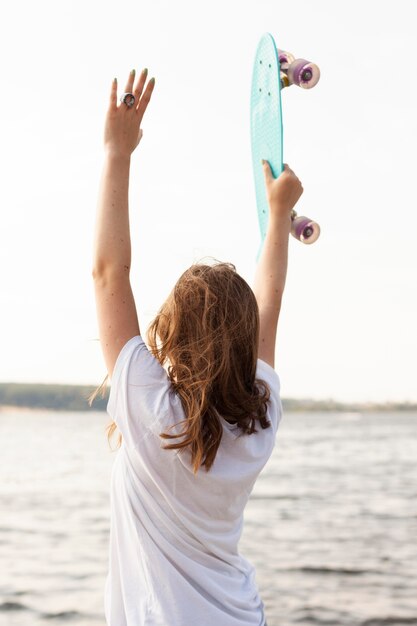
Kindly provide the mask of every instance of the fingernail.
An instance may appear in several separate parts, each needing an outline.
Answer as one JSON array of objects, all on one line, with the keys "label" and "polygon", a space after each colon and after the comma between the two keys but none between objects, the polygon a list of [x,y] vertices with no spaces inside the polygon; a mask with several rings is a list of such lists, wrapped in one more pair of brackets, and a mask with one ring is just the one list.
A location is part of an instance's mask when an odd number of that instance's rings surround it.
[{"label": "fingernail", "polygon": [[142,72],[145,76],[148,72],[148,68],[144,68]]},{"label": "fingernail", "polygon": [[263,166],[266,162],[263,158],[261,161],[261,162]]},{"label": "fingernail", "polygon": [[135,69],[132,69],[130,73],[131,75],[135,75]]},{"label": "fingernail", "polygon": [[155,78],[153,77],[148,81],[151,83],[155,83]]}]

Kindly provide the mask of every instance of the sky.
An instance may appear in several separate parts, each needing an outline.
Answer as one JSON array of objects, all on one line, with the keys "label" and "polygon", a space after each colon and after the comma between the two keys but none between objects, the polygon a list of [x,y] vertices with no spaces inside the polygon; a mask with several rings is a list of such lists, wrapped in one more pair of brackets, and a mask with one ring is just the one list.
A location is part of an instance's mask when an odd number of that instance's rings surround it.
[{"label": "sky", "polygon": [[144,137],[131,158],[130,203],[133,257],[131,278],[143,333],[180,274],[193,262],[208,256],[235,263],[238,272],[252,285],[259,242],[251,161],[249,104],[252,65],[257,43],[264,32],[272,33],[279,47],[318,63],[322,80],[310,92],[292,87],[283,92],[284,158],[303,182],[304,193],[297,210],[319,221],[323,233],[317,243],[308,247],[291,238],[288,276],[278,333],[276,361],[284,398],[331,398],[344,401],[417,401],[416,201],[415,197],[416,83],[414,76],[416,7],[413,1],[301,0],[292,3],[263,0],[162,1],[27,0],[4,5],[0,22],[1,80],[0,151],[2,178],[0,222],[0,381],[99,384],[106,374],[99,343],[91,274],[94,221],[103,157],[103,128],[112,78],[117,76],[121,90],[130,70],[148,67],[157,84],[142,125]]}]

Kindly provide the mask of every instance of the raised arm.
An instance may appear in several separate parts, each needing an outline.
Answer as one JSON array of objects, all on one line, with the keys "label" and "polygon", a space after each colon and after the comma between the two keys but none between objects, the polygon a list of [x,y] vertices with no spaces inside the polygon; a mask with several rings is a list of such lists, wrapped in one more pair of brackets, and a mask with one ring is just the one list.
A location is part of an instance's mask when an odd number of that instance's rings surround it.
[{"label": "raised arm", "polygon": [[141,74],[134,90],[133,87],[135,72],[131,71],[124,91],[135,95],[135,104],[129,108],[124,102],[117,104],[117,80],[113,81],[104,134],[104,162],[98,198],[93,261],[93,273],[100,341],[108,373],[111,377],[120,350],[129,339],[140,333],[136,309],[129,278],[131,259],[131,252],[128,205],[128,191],[131,154],[140,142],[142,135],[140,125],[154,87],[154,80],[150,79],[144,91],[147,73],[145,69]]},{"label": "raised arm", "polygon": [[301,183],[292,170],[286,165],[280,176],[276,180],[272,174],[268,162],[264,161],[263,165],[264,169],[266,189],[269,206],[269,217],[267,233],[258,263],[255,277],[254,290],[259,309],[260,321],[260,329],[258,353],[258,357],[274,367],[276,334],[282,299],[286,279],[288,256],[288,241],[291,229],[291,211],[302,194],[303,190]]}]

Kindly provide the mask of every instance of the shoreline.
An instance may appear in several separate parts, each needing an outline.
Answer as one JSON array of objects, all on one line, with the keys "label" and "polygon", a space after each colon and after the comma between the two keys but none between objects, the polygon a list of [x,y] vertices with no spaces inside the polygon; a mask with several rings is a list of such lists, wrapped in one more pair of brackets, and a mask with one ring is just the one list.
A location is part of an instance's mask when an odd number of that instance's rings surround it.
[{"label": "shoreline", "polygon": [[[283,399],[283,413],[330,413],[360,417],[367,414],[384,413],[417,413],[417,405],[411,404],[386,404],[366,403],[363,405],[351,405],[335,406],[327,405],[318,400],[316,405],[310,401],[304,402],[299,400],[296,405],[292,399],[289,406],[287,405],[285,399]],[[106,407],[102,408],[87,405],[84,407],[78,408],[63,406],[48,406],[12,404],[0,404],[0,415],[4,413],[9,413],[20,414],[29,412],[34,413],[89,413],[106,413]]]}]

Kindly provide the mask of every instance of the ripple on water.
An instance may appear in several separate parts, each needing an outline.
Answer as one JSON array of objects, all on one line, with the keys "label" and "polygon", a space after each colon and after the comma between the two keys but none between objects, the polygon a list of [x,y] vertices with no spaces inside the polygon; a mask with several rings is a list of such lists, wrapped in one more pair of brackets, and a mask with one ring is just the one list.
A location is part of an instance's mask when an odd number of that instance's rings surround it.
[{"label": "ripple on water", "polygon": [[303,624],[318,624],[324,626],[352,626],[358,622],[350,611],[339,610],[319,605],[314,606],[310,605],[306,605],[293,612],[293,616],[292,623]]},{"label": "ripple on water", "polygon": [[19,602],[10,601],[6,601],[0,604],[0,612],[19,611],[31,611],[32,609],[24,604]]},{"label": "ripple on water", "polygon": [[359,626],[399,626],[404,624],[411,625],[417,625],[417,616],[415,617],[390,616],[388,617],[379,617],[363,620],[365,621],[360,622]]},{"label": "ripple on water", "polygon": [[304,573],[313,574],[317,574],[340,575],[338,574],[353,576],[359,576],[369,574],[378,574],[382,573],[378,570],[347,568],[337,568],[314,566],[304,566],[297,568],[289,568],[289,571],[298,571]]},{"label": "ripple on water", "polygon": [[55,620],[72,621],[78,621],[87,617],[88,616],[75,610],[67,610],[67,611],[43,613],[41,615],[42,619],[51,620],[57,619]]}]

